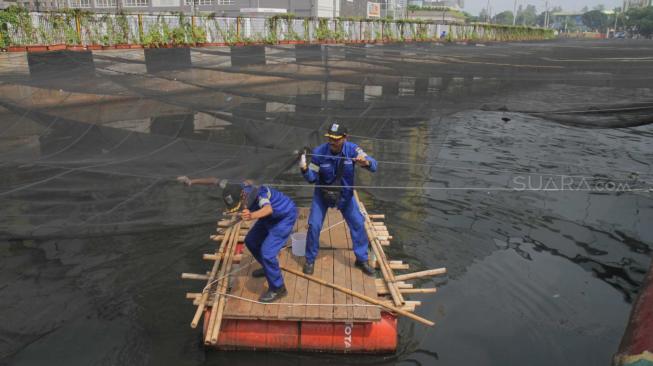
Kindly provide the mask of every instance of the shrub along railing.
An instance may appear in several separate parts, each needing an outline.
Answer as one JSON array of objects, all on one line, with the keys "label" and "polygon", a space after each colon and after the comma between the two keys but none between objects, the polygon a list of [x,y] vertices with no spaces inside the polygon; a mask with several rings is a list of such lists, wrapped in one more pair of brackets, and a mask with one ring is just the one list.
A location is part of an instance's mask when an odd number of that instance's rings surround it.
[{"label": "shrub along railing", "polygon": [[46,45],[99,46],[141,45],[148,47],[165,47],[170,45],[221,44],[320,42],[355,42],[422,41],[442,39],[448,41],[496,41],[537,40],[553,38],[552,31],[539,28],[504,26],[486,24],[436,24],[432,22],[416,20],[363,19],[345,18],[330,19],[324,18],[296,18],[292,15],[287,15],[264,18],[229,17],[172,15],[116,14],[97,14],[74,9],[57,12],[28,12],[22,8],[12,6],[0,12],[0,47]]}]

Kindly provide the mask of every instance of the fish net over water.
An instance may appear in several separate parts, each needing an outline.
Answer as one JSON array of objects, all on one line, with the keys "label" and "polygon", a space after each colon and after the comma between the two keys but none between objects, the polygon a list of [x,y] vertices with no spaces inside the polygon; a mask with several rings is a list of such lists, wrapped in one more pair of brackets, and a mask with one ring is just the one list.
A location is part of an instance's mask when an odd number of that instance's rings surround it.
[{"label": "fish net over water", "polygon": [[[510,188],[516,174],[532,173],[539,178],[559,174],[650,182],[649,151],[607,151],[606,161],[593,161],[592,150],[573,154],[551,148],[573,133],[583,140],[583,128],[626,128],[651,123],[653,103],[650,87],[653,50],[645,43],[592,45],[570,43],[498,44],[489,47],[421,45],[256,47],[200,49],[155,49],[103,52],[65,52],[2,55],[0,109],[0,155],[3,180],[0,189],[4,218],[0,231],[10,237],[98,234],[206,222],[206,213],[218,208],[219,200],[192,202],[200,197],[181,193],[173,178],[178,175],[226,177],[232,179],[250,178],[295,192],[294,186],[303,183],[294,169],[295,150],[321,143],[324,125],[333,118],[348,126],[353,139],[383,163],[378,175],[358,179],[375,196],[392,198],[398,193],[384,188]],[[511,134],[516,123],[533,137],[547,131],[540,142]],[[619,154],[632,154],[634,164],[624,166],[619,163]],[[495,141],[479,141],[474,134],[486,134]],[[627,139],[630,129],[616,131]],[[629,188],[642,188],[635,181]]]},{"label": "fish net over water", "polygon": [[[420,342],[430,352],[464,346],[473,331],[489,350],[506,324],[533,331],[538,344],[531,347],[521,335],[516,348],[498,344],[493,354],[507,354],[506,364],[533,357],[534,348],[548,365],[557,354],[561,362],[583,364],[590,354],[603,361],[625,318],[622,302],[633,300],[650,260],[653,212],[650,192],[652,173],[653,46],[649,42],[561,41],[556,42],[477,45],[320,45],[190,49],[159,49],[0,55],[0,241],[4,246],[0,276],[2,319],[0,357],[35,364],[39,355],[63,355],[72,343],[82,350],[74,359],[119,364],[180,364],[196,351],[185,313],[191,311],[180,294],[190,289],[178,284],[178,272],[206,270],[197,253],[216,247],[207,238],[223,208],[218,188],[186,188],[174,180],[178,175],[213,176],[235,180],[246,178],[273,185],[306,207],[313,191],[298,174],[295,150],[324,142],[323,131],[333,118],[347,125],[352,139],[379,161],[378,173],[357,172],[357,185],[370,212],[385,213],[394,241],[388,253],[418,269],[447,266],[449,279],[472,278],[467,290],[437,300],[461,302],[447,308],[452,326]],[[483,302],[483,322],[489,312],[502,326],[479,329],[474,306]],[[547,291],[567,291],[579,295],[555,302]],[[559,349],[552,347],[561,331],[572,340]],[[439,305],[424,301],[424,312],[441,314]],[[483,298],[486,278],[500,289]],[[410,349],[414,330],[401,340]],[[581,283],[587,272],[599,281]],[[566,274],[564,282],[552,275],[552,270]],[[455,309],[461,309],[465,319],[455,321]],[[523,348],[530,354],[508,357]],[[466,291],[481,298],[464,299]],[[599,333],[588,342],[585,333]]]}]

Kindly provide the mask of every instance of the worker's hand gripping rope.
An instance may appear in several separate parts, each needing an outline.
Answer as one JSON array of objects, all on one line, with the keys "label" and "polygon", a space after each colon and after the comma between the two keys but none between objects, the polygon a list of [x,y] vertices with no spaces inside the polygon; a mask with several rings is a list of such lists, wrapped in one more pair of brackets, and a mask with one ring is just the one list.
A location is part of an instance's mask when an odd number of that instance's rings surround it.
[{"label": "worker's hand gripping rope", "polygon": [[299,155],[299,160],[298,165],[301,170],[304,171],[308,168],[307,161],[307,155],[311,154],[311,149],[307,147],[305,147],[300,150],[295,152]]}]

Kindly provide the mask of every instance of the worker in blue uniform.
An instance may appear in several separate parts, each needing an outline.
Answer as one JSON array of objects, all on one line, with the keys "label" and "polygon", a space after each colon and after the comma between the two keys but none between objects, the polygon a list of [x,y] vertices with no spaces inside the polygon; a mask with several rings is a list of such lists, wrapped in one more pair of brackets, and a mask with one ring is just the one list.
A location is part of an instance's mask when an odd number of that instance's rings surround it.
[{"label": "worker in blue uniform", "polygon": [[258,300],[267,303],[272,302],[286,295],[287,291],[285,287],[278,260],[278,254],[292,233],[297,216],[297,210],[293,201],[281,192],[266,186],[255,186],[252,182],[247,180],[241,183],[232,183],[214,178],[189,179],[188,177],[178,177],[179,181],[189,186],[196,184],[215,184],[223,187],[223,197],[228,213],[235,213],[240,211],[239,215],[243,221],[257,220],[246,236],[245,241],[246,246],[263,268],[252,271],[252,277],[266,277],[268,284],[268,289]]},{"label": "worker in blue uniform", "polygon": [[373,172],[377,170],[377,162],[354,143],[347,141],[347,130],[340,122],[332,122],[325,135],[329,141],[313,149],[310,164],[307,165],[306,151],[300,158],[299,167],[305,179],[310,183],[316,183],[308,221],[308,229],[306,245],[306,261],[303,268],[303,273],[310,274],[314,273],[314,262],[318,254],[320,233],[322,228],[325,214],[328,207],[335,207],[340,210],[350,230],[356,260],[355,265],[368,275],[374,275],[374,271],[368,264],[368,246],[369,242],[364,225],[364,220],[357,203],[353,196],[354,176],[354,164]]}]

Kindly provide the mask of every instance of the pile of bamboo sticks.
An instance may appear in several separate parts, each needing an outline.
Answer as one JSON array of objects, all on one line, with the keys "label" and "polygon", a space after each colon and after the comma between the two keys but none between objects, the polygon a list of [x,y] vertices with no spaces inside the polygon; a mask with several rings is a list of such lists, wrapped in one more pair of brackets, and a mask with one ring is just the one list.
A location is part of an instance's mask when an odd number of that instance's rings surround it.
[{"label": "pile of bamboo sticks", "polygon": [[227,293],[231,268],[234,263],[238,263],[242,256],[235,254],[237,245],[244,240],[244,235],[249,227],[248,223],[224,220],[218,222],[218,234],[210,236],[210,240],[220,242],[214,253],[207,253],[202,256],[204,260],[213,261],[213,265],[210,271],[205,274],[182,273],[182,279],[206,280],[207,284],[201,293],[187,294],[187,298],[192,299],[197,306],[196,311],[191,323],[191,328],[196,328],[202,316],[207,308],[212,308],[207,322],[208,326],[205,333],[204,343],[208,345],[215,345],[218,340],[224,310],[226,303],[226,297],[217,295]]},{"label": "pile of bamboo sticks", "polygon": [[[387,246],[393,238],[389,233],[385,223],[381,220],[386,219],[384,215],[369,214],[364,205],[359,198],[358,194],[355,190],[354,196],[365,219],[365,227],[374,257],[374,266],[380,270],[382,277],[376,280],[377,294],[381,297],[388,298],[386,305],[413,312],[417,306],[421,305],[421,301],[408,301],[404,299],[404,295],[411,294],[436,293],[437,288],[413,288],[413,284],[406,282],[406,281],[444,274],[446,273],[446,268],[440,268],[398,275],[394,274],[394,270],[405,270],[409,269],[409,265],[399,261],[389,261],[382,247]],[[422,321],[423,324],[434,325],[426,323]]]}]

